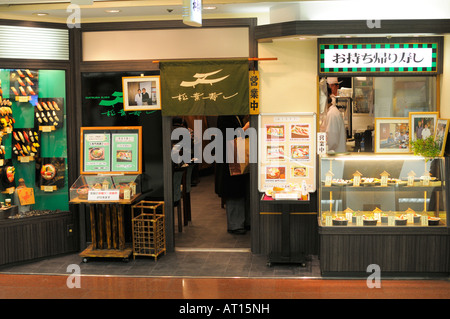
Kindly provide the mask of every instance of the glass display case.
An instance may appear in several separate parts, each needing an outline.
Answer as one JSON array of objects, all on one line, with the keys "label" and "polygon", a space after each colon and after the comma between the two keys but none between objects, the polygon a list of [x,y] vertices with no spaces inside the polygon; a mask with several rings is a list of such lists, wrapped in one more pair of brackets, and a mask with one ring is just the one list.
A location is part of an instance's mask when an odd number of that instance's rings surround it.
[{"label": "glass display case", "polygon": [[141,193],[140,175],[133,175],[123,174],[113,175],[115,174],[107,175],[97,174],[99,175],[81,175],[70,188],[70,199],[71,203],[82,202],[102,202],[107,201],[111,202],[123,200],[130,200]]},{"label": "glass display case", "polygon": [[344,155],[340,156],[320,156],[320,188],[319,192],[320,210],[319,225],[327,227],[370,227],[440,227],[447,225],[445,175],[445,167],[443,158],[426,159],[422,157],[410,155]]}]

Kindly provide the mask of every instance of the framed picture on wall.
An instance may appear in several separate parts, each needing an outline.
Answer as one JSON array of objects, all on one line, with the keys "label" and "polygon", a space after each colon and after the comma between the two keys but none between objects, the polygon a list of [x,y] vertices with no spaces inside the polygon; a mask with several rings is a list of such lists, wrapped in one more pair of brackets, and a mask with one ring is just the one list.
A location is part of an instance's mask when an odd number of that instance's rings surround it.
[{"label": "framed picture on wall", "polygon": [[139,77],[122,77],[123,95],[123,103],[124,111],[136,111],[161,110],[160,76],[141,76]]},{"label": "framed picture on wall", "polygon": [[425,139],[430,136],[434,136],[435,131],[438,118],[438,112],[410,112],[409,114],[410,136],[410,140],[413,141],[417,139]]},{"label": "framed picture on wall", "polygon": [[446,143],[448,132],[450,119],[438,119],[434,136],[435,141],[437,141],[439,145],[440,148],[440,152],[439,156],[443,156],[444,154]]},{"label": "framed picture on wall", "polygon": [[410,153],[409,142],[409,118],[375,118],[375,153]]}]

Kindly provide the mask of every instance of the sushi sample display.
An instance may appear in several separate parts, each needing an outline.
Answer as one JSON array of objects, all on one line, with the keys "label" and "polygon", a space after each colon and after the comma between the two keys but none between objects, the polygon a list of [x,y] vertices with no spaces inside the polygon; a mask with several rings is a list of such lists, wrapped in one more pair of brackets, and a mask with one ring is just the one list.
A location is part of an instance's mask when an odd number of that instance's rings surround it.
[{"label": "sushi sample display", "polygon": [[17,159],[22,160],[25,156],[29,160],[33,160],[39,156],[40,145],[40,141],[39,134],[33,129],[17,129],[12,132],[12,151],[14,155],[15,155]]},{"label": "sushi sample display", "polygon": [[24,69],[17,69],[15,70],[11,70],[10,75],[10,96],[13,97],[17,101],[22,102],[26,102],[31,100],[38,95],[38,71],[34,70]]},{"label": "sushi sample display", "polygon": [[15,122],[12,112],[12,102],[8,100],[4,99],[5,100],[1,100],[0,107],[0,131],[4,133],[10,133],[12,130],[13,126]]},{"label": "sushi sample display", "polygon": [[54,130],[63,126],[63,118],[64,114],[63,109],[63,98],[53,98],[51,99],[39,99],[35,107],[35,127],[39,127],[41,131],[42,130],[47,131],[49,130],[42,127],[52,127]]},{"label": "sushi sample display", "polygon": [[43,189],[47,191],[52,190],[52,191],[64,187],[65,181],[65,175],[66,167],[64,158],[40,158],[36,160],[36,183]]}]

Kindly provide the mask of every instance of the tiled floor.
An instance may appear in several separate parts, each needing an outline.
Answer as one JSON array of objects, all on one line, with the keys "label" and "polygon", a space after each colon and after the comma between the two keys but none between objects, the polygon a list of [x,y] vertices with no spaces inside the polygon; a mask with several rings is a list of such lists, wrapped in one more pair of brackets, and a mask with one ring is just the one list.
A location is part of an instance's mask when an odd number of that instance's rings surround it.
[{"label": "tiled floor", "polygon": [[297,265],[274,265],[268,268],[266,256],[256,255],[246,252],[176,252],[167,254],[155,262],[151,257],[138,257],[127,262],[116,259],[107,259],[93,258],[86,263],[82,262],[82,258],[75,254],[50,258],[20,265],[4,266],[0,269],[0,274],[70,274],[71,270],[67,270],[70,265],[78,265],[82,275],[138,276],[163,277],[167,276],[190,277],[233,277],[252,278],[256,277],[271,278],[275,277],[294,278],[298,277],[311,278],[321,278],[318,261],[315,257],[304,267]]}]

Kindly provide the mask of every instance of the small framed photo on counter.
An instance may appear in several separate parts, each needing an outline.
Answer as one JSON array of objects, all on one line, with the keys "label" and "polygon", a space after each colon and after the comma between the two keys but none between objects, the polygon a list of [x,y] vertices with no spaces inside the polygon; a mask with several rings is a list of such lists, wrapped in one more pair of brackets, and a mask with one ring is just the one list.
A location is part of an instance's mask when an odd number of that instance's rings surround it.
[{"label": "small framed photo on counter", "polygon": [[439,156],[444,156],[444,152],[445,150],[447,137],[448,133],[450,119],[438,119],[434,136],[435,141],[437,141],[439,145],[440,149],[440,153]]},{"label": "small framed photo on counter", "polygon": [[409,118],[375,118],[375,153],[410,153],[409,142]]},{"label": "small framed photo on counter", "polygon": [[410,137],[410,141],[414,141],[417,139],[426,139],[430,136],[434,136],[435,131],[438,118],[438,112],[409,112]]}]

